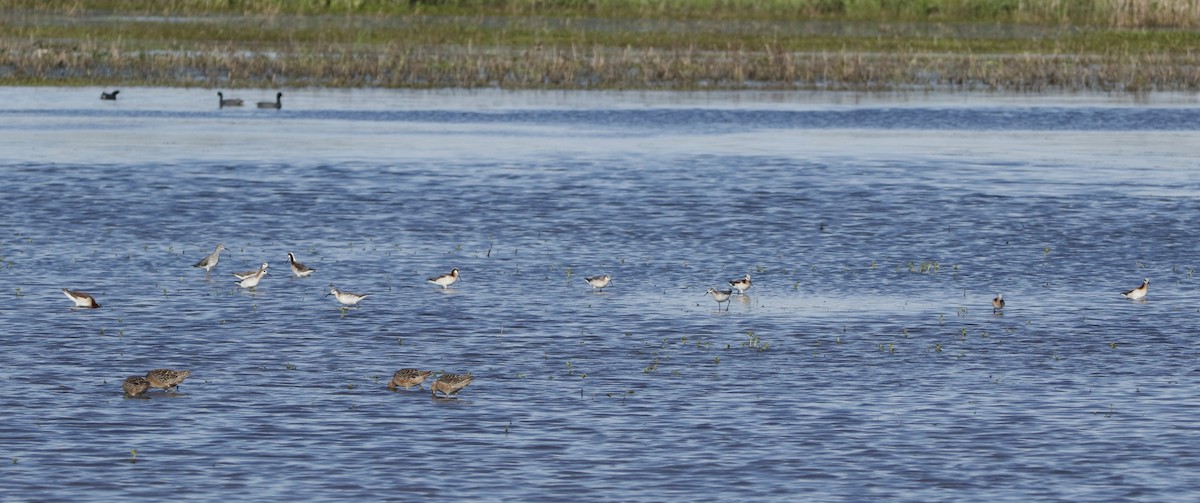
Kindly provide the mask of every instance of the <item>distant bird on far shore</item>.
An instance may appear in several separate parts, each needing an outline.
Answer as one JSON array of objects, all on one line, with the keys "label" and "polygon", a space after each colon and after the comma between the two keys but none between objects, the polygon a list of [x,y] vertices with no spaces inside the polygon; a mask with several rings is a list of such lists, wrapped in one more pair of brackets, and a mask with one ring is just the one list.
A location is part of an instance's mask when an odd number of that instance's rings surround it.
[{"label": "distant bird on far shore", "polygon": [[289,252],[288,256],[291,270],[296,277],[306,277],[311,275],[315,270],[304,265],[296,260],[293,253]]},{"label": "distant bird on far shore", "polygon": [[730,280],[729,283],[733,288],[738,290],[739,294],[744,294],[746,290],[751,287],[751,277],[749,273],[747,273],[744,278],[734,279],[736,280]]},{"label": "distant bird on far shore", "polygon": [[208,255],[192,266],[195,267],[204,268],[207,274],[209,272],[219,263],[220,253],[226,249],[223,244],[218,244],[214,252]]},{"label": "distant bird on far shore", "polygon": [[607,275],[601,275],[589,277],[585,277],[585,281],[596,291],[601,290],[611,284],[611,276]]},{"label": "distant bird on far shore", "polygon": [[441,286],[443,289],[447,289],[451,285],[458,281],[460,276],[458,268],[453,268],[450,273],[427,279],[428,282]]},{"label": "distant bird on far shore", "polygon": [[1143,299],[1147,295],[1149,282],[1148,278],[1143,280],[1142,285],[1134,289],[1122,293],[1121,295],[1127,298],[1135,300]]},{"label": "distant bird on far shore", "polygon": [[1005,302],[1001,294],[998,293],[996,297],[992,300],[993,312],[996,313],[1000,312],[1005,306]]},{"label": "distant bird on far shore", "polygon": [[100,98],[102,100],[117,100],[117,96],[120,91],[119,90],[115,90],[110,93],[102,91]]},{"label": "distant bird on far shore", "polygon": [[257,104],[257,108],[264,109],[281,109],[282,105],[281,102],[282,92],[278,92],[276,98],[274,102],[267,101],[259,102]]},{"label": "distant bird on far shore", "polygon": [[235,98],[225,99],[222,92],[217,92],[219,99],[219,108],[228,107],[241,107],[243,104],[243,100]]},{"label": "distant bird on far shore", "polygon": [[74,302],[76,307],[83,308],[97,308],[101,307],[91,295],[85,292],[79,291],[73,291],[66,288],[62,288],[62,292],[70,299]]}]

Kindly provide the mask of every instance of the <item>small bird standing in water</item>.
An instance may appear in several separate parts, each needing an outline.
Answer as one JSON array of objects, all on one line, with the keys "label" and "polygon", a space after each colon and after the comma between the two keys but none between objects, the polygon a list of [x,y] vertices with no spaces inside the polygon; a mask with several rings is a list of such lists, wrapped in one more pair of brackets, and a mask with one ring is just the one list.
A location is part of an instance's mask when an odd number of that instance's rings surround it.
[{"label": "small bird standing in water", "polygon": [[1127,298],[1135,300],[1143,299],[1147,294],[1150,281],[1146,278],[1143,282],[1142,285],[1136,288],[1122,293],[1121,295]]},{"label": "small bird standing in water", "polygon": [[256,287],[267,273],[269,265],[264,262],[258,271],[254,274],[238,281],[237,283],[239,287],[247,289],[252,289]]},{"label": "small bird standing in water", "polygon": [[1005,307],[1005,302],[1001,294],[997,294],[997,295],[992,301],[993,310],[994,314],[999,312]]},{"label": "small bird standing in water", "polygon": [[220,253],[226,249],[223,244],[218,244],[214,252],[208,255],[194,265],[193,267],[203,268],[208,273],[219,263]]},{"label": "small bird standing in water", "polygon": [[145,378],[150,387],[162,389],[169,391],[176,391],[178,385],[191,375],[191,370],[155,369],[147,372]]},{"label": "small bird standing in water", "polygon": [[340,303],[346,306],[355,306],[368,296],[369,294],[359,294],[341,291],[336,288],[332,288],[330,292],[327,296],[332,295]]},{"label": "small bird standing in water", "polygon": [[[711,294],[714,299],[718,304],[718,311],[721,311],[721,302],[727,302],[732,294],[732,290],[716,290],[710,287],[706,292],[706,294]],[[728,304],[725,310],[728,311]]]},{"label": "small bird standing in water", "polygon": [[311,268],[310,268],[299,262],[295,258],[293,253],[289,252],[288,255],[290,267],[294,275],[301,278],[309,276],[316,270]]},{"label": "small bird standing in water", "polygon": [[79,291],[73,291],[63,287],[62,291],[66,296],[74,302],[76,307],[83,308],[97,308],[101,307],[91,295],[85,292]]},{"label": "small bird standing in water", "polygon": [[141,376],[130,376],[125,379],[122,385],[125,396],[130,397],[138,397],[145,393],[151,386],[150,382],[145,378]]},{"label": "small bird standing in water", "polygon": [[258,269],[254,270],[245,271],[237,272],[232,273],[239,281],[247,279],[257,275],[263,270],[269,267],[268,263],[264,262]]},{"label": "small bird standing in water", "polygon": [[443,275],[427,279],[428,282],[441,286],[443,289],[447,289],[451,285],[458,281],[460,276],[458,268],[454,268],[450,273]]},{"label": "small bird standing in water", "polygon": [[585,277],[585,281],[592,287],[594,291],[599,291],[611,284],[611,276],[607,275],[601,275],[589,277]]},{"label": "small bird standing in water", "polygon": [[744,294],[746,290],[751,287],[751,277],[749,273],[747,273],[744,278],[734,279],[736,280],[730,280],[729,283],[733,288],[738,290],[739,294]]},{"label": "small bird standing in water", "polygon": [[432,371],[424,371],[413,368],[404,368],[397,371],[387,385],[387,389],[393,391],[398,387],[409,388],[415,386],[420,387],[423,382],[432,374]]},{"label": "small bird standing in water", "polygon": [[460,391],[472,382],[474,378],[471,374],[460,374],[444,373],[431,385],[432,394],[435,398],[440,390],[447,398],[452,395],[457,396],[458,392]]}]

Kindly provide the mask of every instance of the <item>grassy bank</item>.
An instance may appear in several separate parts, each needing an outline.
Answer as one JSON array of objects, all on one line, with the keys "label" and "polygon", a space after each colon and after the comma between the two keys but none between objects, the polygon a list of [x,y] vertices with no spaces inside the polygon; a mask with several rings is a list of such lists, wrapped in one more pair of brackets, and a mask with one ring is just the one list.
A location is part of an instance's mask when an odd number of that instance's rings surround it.
[{"label": "grassy bank", "polygon": [[295,86],[726,89],[928,89],[1169,91],[1200,90],[1200,34],[1183,28],[1197,26],[1200,1],[1080,0],[604,0],[453,0],[420,2],[371,0],[261,1],[220,0],[44,2],[0,0],[7,19],[0,26],[0,84],[212,86],[216,87],[262,87]]}]

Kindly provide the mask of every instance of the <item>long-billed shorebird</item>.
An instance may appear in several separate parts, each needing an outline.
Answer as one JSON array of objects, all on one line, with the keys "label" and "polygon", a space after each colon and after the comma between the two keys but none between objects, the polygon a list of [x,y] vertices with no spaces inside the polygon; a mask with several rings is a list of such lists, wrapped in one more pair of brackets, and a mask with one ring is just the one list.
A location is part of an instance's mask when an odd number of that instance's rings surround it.
[{"label": "long-billed shorebird", "polygon": [[347,306],[356,306],[370,294],[360,294],[340,291],[336,288],[332,288],[330,292],[327,296],[332,295],[341,304]]},{"label": "long-billed shorebird", "polygon": [[125,396],[130,397],[138,397],[145,393],[151,386],[150,382],[145,378],[141,376],[131,376],[124,379],[122,386]]},{"label": "long-billed shorebird", "polygon": [[448,397],[452,395],[457,396],[458,392],[460,391],[472,382],[474,378],[471,374],[461,374],[443,373],[431,386],[432,394],[435,398],[439,392]]},{"label": "long-billed shorebird", "polygon": [[1136,300],[1144,298],[1148,292],[1148,286],[1150,282],[1148,278],[1143,280],[1142,285],[1134,289],[1122,293],[1121,295],[1127,298]]},{"label": "long-billed shorebird", "polygon": [[749,273],[747,273],[744,278],[735,279],[728,282],[734,289],[738,290],[739,294],[744,294],[745,291],[751,287],[751,277]]},{"label": "long-billed shorebird", "polygon": [[432,374],[432,371],[424,371],[413,368],[404,368],[395,372],[394,377],[387,383],[387,389],[394,391],[397,387],[410,388],[414,386],[420,387],[423,382]]},{"label": "long-billed shorebird", "polygon": [[450,273],[427,279],[428,282],[438,285],[445,289],[456,282],[460,276],[458,268],[454,268]]},{"label": "long-billed shorebird", "polygon": [[601,290],[611,284],[611,277],[606,274],[605,275],[601,275],[589,277],[585,277],[585,281],[596,291]]},{"label": "long-billed shorebird", "polygon": [[237,272],[232,273],[239,281],[247,279],[252,277],[258,274],[263,270],[268,268],[269,264],[265,261],[258,269],[245,271]]},{"label": "long-billed shorebird", "polygon": [[1005,302],[1001,294],[998,293],[996,297],[992,300],[993,312],[996,313],[1000,312],[1005,306]]},{"label": "long-billed shorebird", "polygon": [[260,283],[262,279],[268,272],[269,264],[264,262],[258,271],[254,274],[241,280],[237,281],[239,287],[247,289],[253,289]]},{"label": "long-billed shorebird", "polygon": [[219,261],[220,253],[226,249],[223,244],[218,244],[214,252],[208,255],[192,266],[205,269],[206,273],[210,272],[216,266]]},{"label": "long-billed shorebird", "polygon": [[191,370],[155,369],[147,372],[145,378],[150,387],[173,391],[177,390],[177,386],[182,383],[185,379],[191,375]]},{"label": "long-billed shorebird", "polygon": [[231,106],[240,107],[244,104],[242,99],[233,98],[225,99],[222,92],[217,92],[219,99],[219,108]]},{"label": "long-billed shorebird", "polygon": [[315,270],[297,261],[293,253],[289,252],[288,257],[291,270],[296,277],[306,277],[311,275]]},{"label": "long-billed shorebird", "polygon": [[[718,311],[721,310],[721,303],[729,301],[729,299],[732,294],[732,290],[717,290],[711,287],[707,289],[706,294],[711,294],[713,298],[718,304]],[[728,311],[728,303],[726,309]]]},{"label": "long-billed shorebird", "polygon": [[85,308],[97,308],[101,307],[91,295],[85,292],[79,291],[73,291],[63,287],[62,291],[66,296],[74,302],[76,307]]}]

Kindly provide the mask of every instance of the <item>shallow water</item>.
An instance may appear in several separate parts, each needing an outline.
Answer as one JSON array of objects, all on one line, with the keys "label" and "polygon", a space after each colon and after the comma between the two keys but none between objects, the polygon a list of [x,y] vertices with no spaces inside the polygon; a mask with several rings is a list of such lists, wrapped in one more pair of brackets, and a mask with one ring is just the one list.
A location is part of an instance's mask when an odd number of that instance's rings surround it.
[{"label": "shallow water", "polygon": [[[1192,337],[1200,294],[1192,236],[1200,195],[1195,146],[1200,144],[1200,108],[1189,95],[1136,101],[1104,96],[863,95],[774,93],[529,93],[445,91],[285,91],[283,110],[216,109],[215,90],[124,89],[118,102],[101,102],[90,89],[0,88],[0,339],[0,495],[12,500],[218,499],[616,500],[1191,501],[1199,495],[1198,347]],[[383,384],[402,366],[475,374],[458,400],[432,400],[426,389],[388,393]],[[147,399],[122,398],[120,380],[161,366],[194,371],[176,395],[153,390]],[[749,272],[755,285],[723,311],[703,292]],[[255,292],[240,291],[230,275],[265,261],[272,269]],[[329,286],[370,294],[360,308],[342,312],[327,294]],[[211,276],[191,266],[220,242],[230,247]],[[61,287],[90,291],[104,307],[72,309]],[[463,280],[445,292],[423,280],[460,267]],[[318,271],[308,279],[290,277],[288,251]],[[1144,303],[1118,296],[1144,278],[1153,283]],[[593,293],[583,276],[612,274],[613,286]],[[268,101],[274,92],[240,90],[226,96]],[[989,300],[1001,292],[1009,305],[993,316]]]}]

